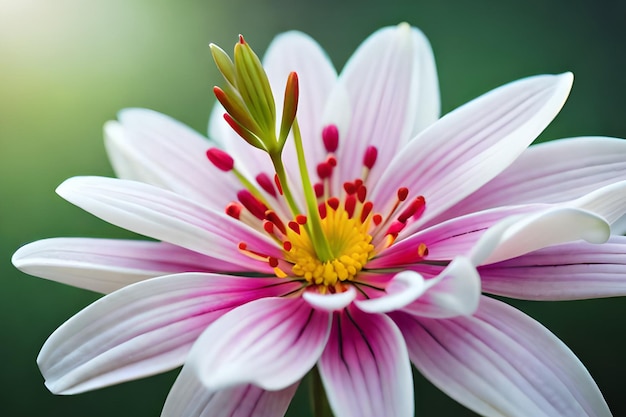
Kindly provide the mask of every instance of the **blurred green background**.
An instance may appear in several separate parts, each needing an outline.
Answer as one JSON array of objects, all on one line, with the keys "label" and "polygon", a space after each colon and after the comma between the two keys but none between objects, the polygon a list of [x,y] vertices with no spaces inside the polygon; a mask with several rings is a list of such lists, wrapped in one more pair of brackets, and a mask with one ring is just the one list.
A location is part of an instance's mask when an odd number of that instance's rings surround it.
[{"label": "blurred green background", "polygon": [[[370,33],[381,26],[406,21],[420,27],[432,41],[439,70],[443,107],[445,112],[498,85],[531,74],[573,71],[576,78],[568,104],[540,140],[589,134],[626,137],[626,53],[626,2],[599,1],[469,1],[366,0],[301,2],[285,0],[176,1],[160,0],[0,0],[0,265],[2,284],[0,295],[0,415],[5,416],[105,416],[130,417],[157,416],[177,372],[71,397],[54,396],[47,391],[34,361],[40,347],[52,330],[99,295],[21,274],[10,265],[10,255],[21,245],[40,238],[59,236],[125,237],[130,235],[88,215],[56,196],[53,189],[67,177],[84,174],[112,176],[101,141],[101,124],[115,116],[117,110],[131,106],[148,107],[170,115],[204,133],[213,100],[210,88],[221,81],[209,57],[208,42],[216,42],[229,50],[240,31],[258,51],[264,51],[274,34],[296,28],[311,34],[325,47],[336,66],[341,67],[353,49]],[[550,328],[571,347],[593,374],[616,416],[626,415],[623,385],[626,362],[623,353],[626,298],[562,303],[514,303]],[[416,374],[416,415],[473,416]],[[302,389],[287,415],[308,416],[306,394]]]}]

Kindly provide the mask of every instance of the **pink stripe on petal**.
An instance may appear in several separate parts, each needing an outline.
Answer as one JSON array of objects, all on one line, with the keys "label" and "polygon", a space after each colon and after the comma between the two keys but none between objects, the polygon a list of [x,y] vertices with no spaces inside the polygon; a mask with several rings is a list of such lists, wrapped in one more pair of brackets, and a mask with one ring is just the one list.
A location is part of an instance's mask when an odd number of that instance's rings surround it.
[{"label": "pink stripe on petal", "polygon": [[316,310],[300,298],[265,298],[244,305],[223,316],[207,329],[198,340],[189,356],[188,365],[194,368],[203,384],[210,390],[219,390],[242,384],[250,383],[269,390],[276,390],[285,388],[299,380],[312,368],[319,357],[326,343],[330,326],[330,314],[324,311]]},{"label": "pink stripe on petal", "polygon": [[424,195],[427,205],[421,221],[408,226],[407,232],[417,230],[422,224],[435,217],[467,196],[495,177],[516,159],[550,122],[562,107],[571,87],[572,75],[567,73],[559,75],[546,75],[527,78],[500,87],[466,104],[441,118],[404,147],[391,162],[371,193],[371,201],[390,201],[398,188],[407,187],[416,195]]},{"label": "pink stripe on petal", "polygon": [[397,327],[387,316],[380,314],[367,314],[353,307],[339,314],[335,314],[330,338],[318,365],[323,383],[332,409],[336,417],[412,417],[414,412],[412,375],[405,343]]},{"label": "pink stripe on petal", "polygon": [[108,293],[138,281],[162,275],[186,272],[198,272],[241,271],[241,266],[230,263],[162,242],[131,240],[76,238],[52,238],[33,242],[22,247],[11,257],[14,266],[26,273],[81,288],[103,293]]},{"label": "pink stripe on petal", "polygon": [[248,278],[209,274],[190,273],[153,278],[125,287],[95,302],[74,316],[55,331],[44,344],[37,360],[48,387],[54,393],[70,394],[82,392],[167,371],[181,365],[192,345],[207,326],[229,310],[256,299],[287,294],[300,287],[300,284],[276,278]]},{"label": "pink stripe on petal", "polygon": [[599,245],[582,242],[575,242],[557,245],[531,252],[519,257],[479,268],[484,292],[515,298],[533,300],[568,300],[620,296],[626,295],[626,236],[612,236],[607,243]]},{"label": "pink stripe on petal", "polygon": [[[350,126],[341,139],[337,153],[339,162],[337,179],[340,184],[344,181],[360,177],[362,165],[354,162],[360,160],[368,146],[376,146],[379,152],[377,165],[373,167],[371,177],[377,178],[402,145],[407,142],[414,132],[436,119],[439,107],[436,74],[429,44],[425,37],[405,23],[394,27],[386,27],[374,33],[363,42],[348,61],[339,78],[340,87],[345,89],[347,103],[350,107]],[[419,114],[418,103],[424,106],[423,115]],[[433,84],[424,86],[419,83]],[[416,121],[421,125],[417,128]]]},{"label": "pink stripe on petal", "polygon": [[217,391],[210,391],[200,382],[195,371],[188,366],[184,366],[168,396],[160,417],[283,417],[297,388],[298,382],[284,389],[276,391],[267,391],[252,385],[241,385]]},{"label": "pink stripe on petal", "polygon": [[477,413],[488,416],[527,417],[578,416],[609,417],[611,414],[598,388],[586,369],[569,349],[543,326],[519,311],[499,301],[483,297],[477,313],[473,316],[442,320],[419,318],[404,314],[394,313],[393,317],[406,339],[412,362],[428,379],[453,398]]},{"label": "pink stripe on petal", "polygon": [[217,169],[207,160],[205,151],[215,145],[195,131],[170,117],[148,109],[133,108],[124,110],[119,113],[120,122],[110,122],[105,125],[105,143],[108,154],[117,175],[121,178],[141,181],[171,190],[214,209],[220,210],[230,201],[234,199],[235,192],[239,187],[239,183],[234,176],[225,174]]},{"label": "pink stripe on petal", "polygon": [[57,188],[57,193],[67,200],[106,221],[140,234],[170,243],[232,263],[247,265],[252,269],[262,272],[273,271],[270,267],[260,262],[250,262],[249,258],[237,250],[238,244],[243,241],[253,250],[275,257],[280,255],[281,251],[276,244],[263,234],[221,212],[216,212],[169,191],[138,182],[100,177],[75,177],[67,180]]},{"label": "pink stripe on petal", "polygon": [[439,221],[469,213],[499,206],[535,203],[554,203],[572,200],[599,188],[617,181],[626,179],[626,141],[619,139],[596,137],[583,137],[579,138],[562,139],[531,146],[509,167],[494,179],[438,217]]}]

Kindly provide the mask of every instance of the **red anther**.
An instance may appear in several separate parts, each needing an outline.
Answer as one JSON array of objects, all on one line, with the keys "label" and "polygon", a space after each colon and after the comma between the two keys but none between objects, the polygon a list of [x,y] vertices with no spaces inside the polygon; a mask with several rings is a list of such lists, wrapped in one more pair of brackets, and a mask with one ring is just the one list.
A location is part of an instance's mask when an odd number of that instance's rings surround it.
[{"label": "red anther", "polygon": [[293,221],[291,221],[288,223],[288,227],[295,232],[295,233],[300,234],[300,226],[297,222]]},{"label": "red anther", "polygon": [[307,219],[306,215],[305,215],[300,214],[295,217],[295,221],[300,225],[303,225],[307,223]]},{"label": "red anther", "polygon": [[357,189],[362,185],[363,185],[363,180],[358,178],[354,180],[354,184]]},{"label": "red anther", "polygon": [[[413,215],[417,214],[420,215],[422,214],[425,208],[425,200],[423,196],[419,196],[414,199],[406,209],[399,215],[397,220],[404,223]],[[418,214],[418,210],[420,213]]]},{"label": "red anther", "polygon": [[359,201],[359,202],[363,203],[365,201],[367,194],[367,188],[363,185],[361,185],[357,190],[357,197]]},{"label": "red anther", "polygon": [[260,201],[249,191],[244,189],[245,190],[240,190],[237,194],[237,196],[242,205],[256,217],[261,220],[266,219],[265,212],[269,209]]},{"label": "red anther", "polygon": [[325,148],[329,153],[337,151],[338,146],[339,134],[337,126],[333,124],[325,126],[322,132],[322,137]]},{"label": "red anther", "polygon": [[247,250],[247,244],[244,242],[239,242],[238,245],[238,249],[243,251]]},{"label": "red anther", "polygon": [[273,224],[280,230],[283,235],[286,234],[286,228],[284,224],[278,215],[274,211],[270,210],[267,210],[265,214],[265,218]]},{"label": "red anther", "polygon": [[317,183],[312,187],[314,187],[314,191],[317,198],[319,198],[323,196],[324,194],[324,187],[323,183]]},{"label": "red anther", "polygon": [[327,200],[327,204],[334,210],[337,210],[339,206],[340,202],[338,198],[334,197],[332,197]]},{"label": "red anther", "polygon": [[275,197],[277,196],[276,191],[276,190],[272,181],[269,176],[265,173],[260,173],[255,178],[260,187],[269,194]]},{"label": "red anther", "polygon": [[326,162],[333,167],[336,167],[337,165],[337,159],[333,156],[332,155],[327,158]]},{"label": "red anther", "polygon": [[409,192],[408,188],[404,187],[402,187],[397,190],[397,197],[399,201],[405,201],[408,196]]},{"label": "red anther", "polygon": [[246,43],[244,39],[243,35],[239,34],[239,42],[240,44],[244,44]]},{"label": "red anther", "polygon": [[271,235],[275,234],[274,233],[274,229],[275,225],[269,221],[268,220],[264,220],[263,223],[263,227],[266,232]]},{"label": "red anther", "polygon": [[416,219],[420,218],[424,212],[426,208],[426,202],[424,197],[423,196],[420,196],[416,197],[413,203],[417,206],[415,213],[413,214],[413,218]]},{"label": "red anther", "polygon": [[352,194],[356,193],[357,189],[353,182],[345,182],[343,185],[344,190],[345,190],[348,195],[352,195]]},{"label": "red anther", "polygon": [[283,190],[281,185],[280,180],[277,174],[275,174],[274,179],[274,181],[280,195],[283,195]]},{"label": "red anther", "polygon": [[429,253],[429,251],[426,245],[427,244],[421,243],[418,246],[417,250],[418,254],[419,257],[422,258],[426,257]]},{"label": "red anther", "polygon": [[325,203],[322,203],[318,205],[318,210],[320,217],[320,219],[325,219],[327,215],[327,208]]},{"label": "red anther", "polygon": [[278,259],[273,257],[269,257],[268,260],[269,265],[273,268],[276,268],[279,264]]},{"label": "red anther", "polygon": [[287,252],[289,252],[292,248],[292,243],[289,241],[284,241],[283,244],[283,249]]},{"label": "red anther", "polygon": [[227,215],[236,219],[239,219],[240,217],[241,212],[243,208],[241,205],[235,202],[230,202],[226,207],[225,211]]},{"label": "red anther", "polygon": [[353,217],[356,205],[356,199],[354,195],[348,195],[344,203],[344,208],[348,215],[348,219]]},{"label": "red anther", "polygon": [[402,230],[403,230],[407,223],[403,223],[398,221],[394,221],[390,226],[388,230],[387,229],[387,234],[394,236],[395,236]]},{"label": "red anther", "polygon": [[383,220],[382,215],[381,215],[378,213],[377,213],[373,215],[372,220],[375,226],[377,226],[381,224]]},{"label": "red anther", "polygon": [[317,173],[320,179],[325,179],[330,177],[331,176],[333,171],[333,167],[329,164],[326,162],[324,162],[317,165]]},{"label": "red anther", "polygon": [[360,218],[361,223],[364,223],[372,211],[373,207],[373,203],[370,201],[366,202],[365,202],[362,208]]},{"label": "red anther", "polygon": [[371,169],[374,165],[376,161],[378,152],[376,147],[372,146],[368,146],[364,154],[363,161],[363,165],[369,169]]},{"label": "red anther", "polygon": [[212,148],[208,150],[207,149],[206,154],[211,163],[219,169],[225,172],[231,171],[234,166],[234,160],[229,154],[224,151],[217,148]]}]

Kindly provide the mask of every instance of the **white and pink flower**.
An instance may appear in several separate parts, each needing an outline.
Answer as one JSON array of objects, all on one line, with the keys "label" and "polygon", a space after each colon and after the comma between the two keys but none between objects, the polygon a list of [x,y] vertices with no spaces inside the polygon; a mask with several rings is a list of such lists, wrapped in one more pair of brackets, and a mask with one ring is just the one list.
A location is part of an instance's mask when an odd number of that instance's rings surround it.
[{"label": "white and pink flower", "polygon": [[378,30],[359,47],[339,76],[320,47],[306,35],[292,31],[274,39],[263,62],[272,91],[281,91],[288,79],[284,97],[273,103],[250,55],[236,56],[234,63],[214,48],[213,53],[229,85],[215,92],[230,113],[218,105],[210,124],[210,141],[161,113],[131,108],[105,127],[107,149],[119,179],[88,177],[69,178],[56,190],[64,199],[113,224],[157,240],[149,241],[66,238],[47,239],[24,246],[13,255],[14,265],[27,273],[107,294],[63,324],[44,345],[37,360],[51,392],[74,394],[159,373],[184,365],[166,401],[162,416],[283,416],[300,380],[316,366],[333,412],[337,417],[412,416],[414,412],[411,364],[451,397],[484,416],[610,416],[609,408],[587,370],[566,346],[532,318],[481,292],[532,300],[559,300],[626,295],[626,241],[621,220],[626,211],[626,143],[620,139],[589,137],[560,140],[527,148],[560,110],[571,88],[572,74],[540,75],[504,85],[439,118],[439,94],[434,60],[427,39],[416,29],[403,24]]}]

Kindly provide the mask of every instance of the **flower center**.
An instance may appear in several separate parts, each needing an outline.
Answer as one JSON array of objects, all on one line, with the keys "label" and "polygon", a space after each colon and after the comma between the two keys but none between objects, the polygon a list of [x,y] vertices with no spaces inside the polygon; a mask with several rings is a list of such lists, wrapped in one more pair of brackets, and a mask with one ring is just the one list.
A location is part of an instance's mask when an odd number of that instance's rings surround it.
[{"label": "flower center", "polygon": [[294,276],[304,278],[307,282],[329,288],[336,288],[340,282],[351,281],[363,268],[374,252],[374,247],[372,243],[372,236],[368,233],[370,216],[363,222],[360,217],[356,217],[342,206],[331,207],[327,202],[325,206],[326,216],[321,219],[322,230],[329,244],[333,258],[324,262],[319,259],[313,243],[308,233],[300,228],[288,229],[287,238],[290,243],[285,251],[284,258],[287,262],[294,264],[291,269]]}]

